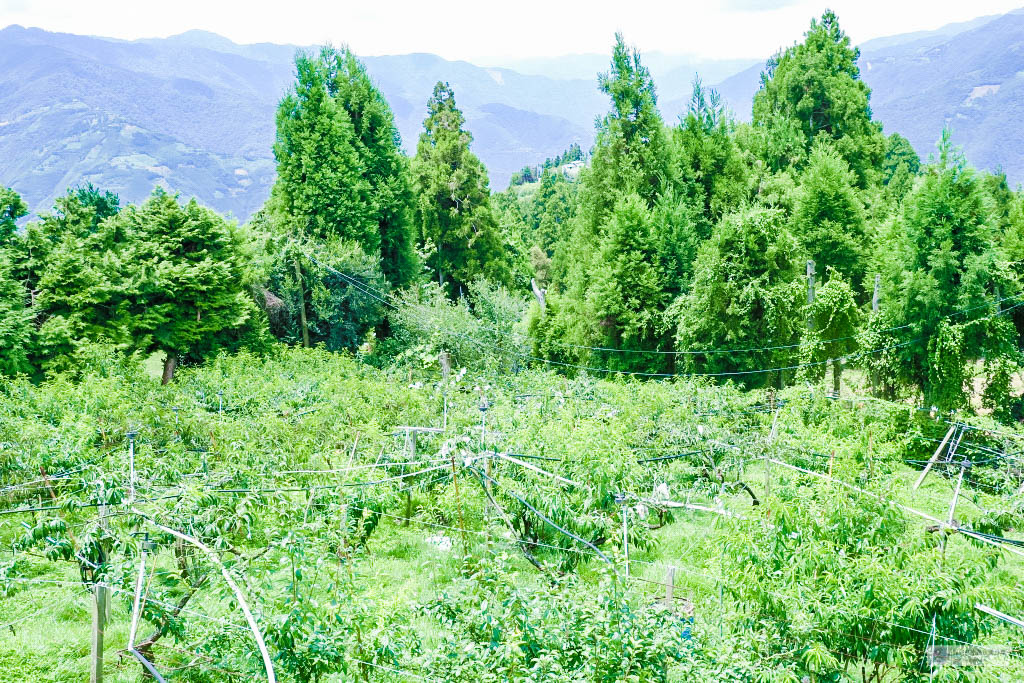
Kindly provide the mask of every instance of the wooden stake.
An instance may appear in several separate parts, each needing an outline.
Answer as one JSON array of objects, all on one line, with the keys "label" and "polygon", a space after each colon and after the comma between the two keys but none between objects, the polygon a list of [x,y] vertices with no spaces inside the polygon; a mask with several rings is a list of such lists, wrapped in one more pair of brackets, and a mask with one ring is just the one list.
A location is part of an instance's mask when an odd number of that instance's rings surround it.
[{"label": "wooden stake", "polygon": [[[415,461],[417,453],[417,437],[416,432],[407,431],[406,436],[409,443],[409,461]],[[412,502],[411,489],[406,486],[405,497],[406,495],[405,517],[404,526],[409,526],[412,514]],[[404,466],[403,471],[404,474]]]},{"label": "wooden stake", "polygon": [[127,435],[129,442],[129,486],[127,503],[130,505],[134,502],[136,490],[135,452],[135,442],[136,432],[130,431]]},{"label": "wooden stake", "polygon": [[128,650],[134,649],[137,632],[138,623],[142,608],[142,590],[144,581],[145,571],[146,552],[144,548],[140,555],[139,572],[137,578],[131,623],[128,640]]},{"label": "wooden stake", "polygon": [[833,477],[833,467],[835,456],[835,450],[833,449],[830,454],[829,463],[828,475],[830,479]]},{"label": "wooden stake", "polygon": [[807,293],[808,315],[807,322],[808,330],[813,330],[813,319],[810,310],[810,306],[815,302],[815,262],[812,260],[807,260]]},{"label": "wooden stake", "polygon": [[486,476],[485,483],[485,488],[489,497],[493,495],[491,479],[492,469],[492,458],[487,458],[485,461],[485,472]]},{"label": "wooden stake", "polygon": [[916,482],[913,487],[913,490],[917,490],[945,447],[958,425],[954,424],[950,428],[942,441]]},{"label": "wooden stake", "polygon": [[665,600],[665,604],[668,608],[672,606],[674,586],[674,581],[676,568],[673,566],[668,566],[666,572],[665,582],[666,586]]},{"label": "wooden stake", "polygon": [[450,455],[451,466],[452,470],[453,485],[456,496],[458,508],[460,529],[464,548],[464,552],[468,553],[468,543],[465,526],[463,511],[457,477],[454,453],[454,450]]},{"label": "wooden stake", "polygon": [[959,495],[961,490],[964,477],[968,464],[965,459],[961,464],[960,472],[958,478],[951,502],[948,517],[948,524],[952,526],[956,507]]},{"label": "wooden stake", "polygon": [[630,577],[630,564],[628,538],[628,507],[623,500],[623,503],[621,508],[622,516],[622,525],[623,547],[625,559],[625,575],[628,580]]}]

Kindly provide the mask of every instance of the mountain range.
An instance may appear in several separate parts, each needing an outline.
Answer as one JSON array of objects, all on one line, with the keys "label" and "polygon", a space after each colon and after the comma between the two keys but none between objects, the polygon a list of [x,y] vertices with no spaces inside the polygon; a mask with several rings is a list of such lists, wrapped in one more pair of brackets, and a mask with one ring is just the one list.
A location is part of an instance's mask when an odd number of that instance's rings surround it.
[{"label": "mountain range", "polygon": [[[87,182],[118,192],[125,201],[143,200],[156,185],[167,187],[244,220],[263,204],[274,178],[274,109],[291,82],[296,46],[269,44],[239,45],[215,34],[194,30],[170,38],[124,41],[11,26],[0,31],[0,184],[14,187],[36,212],[46,210],[67,187]],[[862,76],[873,90],[871,107],[888,132],[899,131],[926,157],[946,124],[973,164],[986,169],[1003,168],[1013,183],[1024,181],[1024,132],[1018,124],[1024,104],[1024,13],[1016,12],[923,32],[874,40],[862,45]],[[502,190],[515,170],[557,154],[575,141],[586,149],[593,143],[595,118],[607,109],[607,99],[597,88],[596,73],[607,65],[607,57],[584,55],[480,65],[423,54],[362,57],[369,72],[391,104],[406,152],[413,153],[434,82],[449,81],[474,137],[473,149],[488,167],[492,188]],[[654,53],[647,58],[658,88],[663,115],[670,123],[685,110],[694,73],[716,86],[739,119],[750,119],[750,99],[758,87],[763,63],[750,60],[709,61]]]}]

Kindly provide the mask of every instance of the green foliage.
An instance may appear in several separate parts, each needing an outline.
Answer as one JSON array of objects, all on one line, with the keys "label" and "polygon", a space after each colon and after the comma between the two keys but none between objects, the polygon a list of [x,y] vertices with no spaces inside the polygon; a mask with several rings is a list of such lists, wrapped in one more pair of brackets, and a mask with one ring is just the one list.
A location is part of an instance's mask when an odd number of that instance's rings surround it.
[{"label": "green foliage", "polygon": [[994,300],[1016,294],[1018,285],[993,240],[989,205],[978,176],[950,144],[948,132],[943,137],[939,159],[925,169],[922,180],[904,202],[901,224],[905,242],[896,248],[881,246],[892,253],[888,265],[893,304],[886,319],[890,326],[908,325],[908,332],[892,339],[914,339],[900,348],[898,373],[904,380],[921,388],[927,400],[944,409],[966,405],[967,397],[965,386],[970,375],[969,364],[981,357],[1017,362],[1012,326],[1004,319],[991,317],[998,312]]},{"label": "green foliage", "polygon": [[526,312],[526,301],[503,286],[481,278],[469,284],[467,296],[453,302],[439,286],[433,283],[422,285],[418,290],[405,293],[398,308],[387,313],[393,336],[381,344],[381,360],[393,360],[403,365],[438,367],[438,355],[447,351],[454,367],[477,367],[507,371],[521,366],[526,355],[527,346],[518,331],[518,324]]},{"label": "green foliage", "polygon": [[589,598],[580,601],[578,583],[569,577],[530,589],[521,588],[522,577],[510,569],[509,557],[500,556],[483,566],[469,568],[466,592],[453,595],[443,594],[424,609],[439,622],[444,634],[439,649],[428,659],[428,667],[448,681],[500,681],[521,680],[614,682],[623,680],[642,682],[666,681],[672,664],[686,656],[683,621],[668,609],[648,609],[631,603],[620,583],[607,575]]},{"label": "green foliage", "polygon": [[491,209],[487,175],[482,162],[468,149],[473,137],[464,128],[465,118],[456,105],[453,91],[447,84],[438,82],[428,103],[428,113],[412,165],[412,173],[418,198],[417,213],[421,238],[428,252],[427,265],[436,273],[438,281],[452,297],[458,297],[468,284],[481,275],[499,281],[507,280],[501,245]]},{"label": "green foliage", "polygon": [[[95,192],[101,203],[85,204],[91,196],[78,192],[58,200],[56,211],[29,227],[20,246],[22,278],[32,295],[31,311],[38,328],[34,362],[51,369],[69,366],[78,347],[89,341],[106,340],[125,350],[147,354],[159,351],[176,360],[199,360],[222,349],[238,348],[244,338],[256,344],[260,334],[259,314],[248,292],[253,279],[245,233],[193,200],[183,207],[176,198],[158,189],[145,204],[112,213],[117,201]],[[238,334],[251,320],[250,335]]]},{"label": "green foliage", "polygon": [[192,200],[182,207],[176,197],[158,190],[141,207],[128,207],[104,224],[107,230],[126,235],[124,252],[120,256],[118,285],[122,298],[111,303],[123,318],[125,326],[116,332],[131,338],[131,349],[149,353],[160,351],[171,357],[182,357],[194,352],[200,343],[223,332],[240,328],[254,313],[255,307],[246,290],[250,280],[246,239],[241,230]]},{"label": "green foliage", "polygon": [[357,243],[337,238],[297,241],[288,229],[267,223],[266,214],[258,214],[252,228],[262,230],[263,266],[260,276],[263,302],[271,332],[279,339],[287,343],[297,344],[303,341],[302,312],[305,308],[306,325],[311,345],[322,344],[331,351],[354,351],[374,329],[384,322],[385,302],[390,295],[389,284],[381,269],[381,263],[376,254],[366,254]]},{"label": "green foliage", "polygon": [[696,205],[701,207],[704,219],[699,234],[701,239],[708,239],[713,226],[724,214],[737,208],[746,197],[748,171],[733,135],[733,123],[717,92],[704,87],[698,77],[694,84],[688,112],[673,131],[673,141],[677,150],[677,162],[680,166],[679,175],[688,188]]},{"label": "green foliage", "polygon": [[[858,49],[851,47],[849,38],[840,28],[835,14],[828,9],[819,21],[813,19],[803,41],[772,57],[762,78],[762,88],[755,94],[753,106],[754,125],[763,129],[770,142],[763,157],[773,170],[805,160],[818,136],[831,141],[842,158],[846,160],[855,175],[858,187],[865,187],[874,181],[886,150],[886,142],[878,125],[872,121],[869,103],[870,91],[860,78]],[[802,143],[799,148],[794,147],[798,132]]]},{"label": "green foliage", "polygon": [[587,229],[593,230],[606,219],[621,194],[636,193],[650,208],[665,189],[670,178],[671,153],[668,138],[657,105],[654,83],[647,68],[642,64],[639,52],[628,48],[621,34],[616,34],[616,43],[613,49],[610,71],[599,76],[599,88],[611,98],[611,108],[599,124],[590,166],[582,177],[581,204]]},{"label": "green foliage", "polygon": [[339,55],[326,47],[317,57],[301,53],[296,57],[296,84],[282,100],[277,111],[277,137],[274,147],[278,177],[272,193],[272,205],[297,234],[309,235],[323,239],[330,235],[356,241],[368,252],[380,249],[380,234],[369,199],[371,188],[364,175],[364,167],[356,150],[356,132],[342,102],[332,96],[334,62]]},{"label": "green foliage", "polygon": [[862,203],[854,187],[855,180],[846,163],[838,153],[826,143],[815,145],[802,175],[791,223],[792,231],[809,257],[815,261],[819,272],[827,273],[829,267],[858,287],[864,278],[865,266],[864,258],[865,226]]},{"label": "green foliage", "polygon": [[[587,295],[588,316],[596,326],[595,338],[599,340],[598,346],[644,350],[657,350],[662,346],[668,326],[661,314],[670,301],[656,250],[658,243],[650,213],[639,195],[625,195],[615,207],[608,225],[603,227],[599,258],[601,269],[594,274]],[[607,359],[616,369],[647,368],[652,359],[634,355],[615,354]]]},{"label": "green foliage", "polygon": [[[956,562],[946,567],[929,542],[903,542],[907,521],[895,508],[863,498],[852,502],[844,490],[804,483],[785,488],[779,495],[786,501],[769,530],[754,537],[745,532],[727,546],[729,592],[743,608],[732,627],[747,636],[763,660],[786,653],[797,656],[796,676],[809,675],[812,680],[847,680],[852,667],[858,681],[880,680],[894,674],[905,675],[926,663],[933,618],[936,632],[969,643],[988,628],[974,609],[974,601],[984,595],[984,567]],[[828,595],[826,600],[811,599],[810,595]]]},{"label": "green foliage", "polygon": [[[801,315],[804,290],[799,245],[785,227],[779,210],[749,209],[724,217],[707,244],[701,247],[696,263],[693,288],[676,305],[679,314],[676,341],[678,350],[737,349],[792,345],[799,339],[804,322]],[[686,370],[704,373],[731,373],[792,364],[792,349],[769,349],[735,354],[694,354],[683,357]],[[767,373],[736,377],[740,381],[753,385],[783,380],[780,376]]]},{"label": "green foliage", "polygon": [[4,250],[0,247],[0,376],[7,376],[19,373],[28,373],[32,369],[28,359],[28,354],[33,334],[31,323],[32,314],[25,302],[25,290],[13,277],[10,261]]},{"label": "green foliage", "polygon": [[[577,161],[583,161],[583,150],[578,143],[574,142],[562,153],[553,158],[546,158],[543,164],[535,167],[527,166],[512,175],[510,182],[510,187],[537,182],[546,173],[552,170],[559,170],[561,166]],[[564,177],[564,173],[560,172],[557,174]]]},{"label": "green foliage", "polygon": [[[364,66],[347,47],[340,51],[325,47],[320,58],[328,64],[330,78],[328,89],[335,102],[350,119],[354,135],[353,144],[363,170],[363,178],[369,186],[369,204],[378,228],[382,271],[392,287],[401,288],[413,281],[417,274],[418,264],[415,252],[414,204],[407,158],[400,150],[401,142],[392,111],[379,89],[374,86]],[[373,253],[373,243],[359,243],[366,253]]]},{"label": "green foliage", "polygon": [[[13,554],[0,565],[1,618],[19,623],[0,638],[31,656],[0,659],[0,677],[18,680],[28,663],[47,658],[75,678],[85,669],[89,622],[79,583],[99,577],[119,590],[107,633],[114,640],[127,630],[141,543],[149,543],[141,635],[158,637],[149,651],[159,671],[179,671],[200,654],[206,682],[262,675],[260,659],[219,569],[202,554],[160,532],[127,505],[124,425],[136,426],[136,509],[172,528],[186,530],[215,550],[242,588],[267,641],[279,680],[540,680],[567,681],[796,680],[889,680],[919,676],[934,617],[937,636],[985,646],[1013,645],[1016,632],[973,609],[978,601],[1015,614],[1022,610],[1016,566],[994,549],[951,535],[943,545],[887,500],[945,509],[950,489],[939,473],[916,493],[903,459],[929,456],[946,424],[910,417],[905,404],[835,402],[797,386],[777,396],[778,418],[764,403],[765,396],[703,381],[611,381],[524,370],[517,374],[457,369],[444,381],[436,361],[377,369],[323,349],[288,348],[263,356],[241,353],[182,368],[176,383],[161,387],[134,358],[86,345],[77,357],[75,374],[55,374],[35,385],[20,377],[0,384],[0,477],[13,523],[0,528],[0,540]],[[1001,533],[1023,519],[1014,496],[986,493],[1015,481],[1002,464],[978,463],[965,482],[956,520],[967,527]],[[834,452],[835,478],[867,488],[865,495],[773,465],[770,494],[756,462],[767,450],[775,458],[818,471],[826,466],[810,453]],[[495,286],[476,287],[472,314],[488,325],[508,325],[522,313]],[[399,425],[447,426],[443,435],[420,434],[417,453],[428,473],[408,465],[409,445],[393,435]],[[511,462],[482,458],[499,443],[504,450],[550,459],[529,462],[572,481],[568,484]],[[631,579],[625,579],[618,493],[627,493]],[[48,473],[56,507],[31,513],[16,510],[38,507],[39,468]],[[970,417],[972,445],[1000,445],[983,433],[993,422]],[[662,602],[666,565],[676,566],[674,608]],[[669,515],[658,500],[685,500],[705,508]],[[493,505],[478,476],[492,477]],[[455,306],[432,284],[438,303]],[[639,455],[674,459],[639,463]],[[95,506],[108,506],[101,525]]]},{"label": "green foliage", "polygon": [[804,370],[809,378],[819,382],[824,377],[826,361],[832,361],[834,377],[833,390],[838,394],[843,366],[846,362],[845,358],[859,350],[857,335],[860,329],[861,316],[850,284],[835,272],[830,272],[826,284],[816,289],[814,301],[809,310],[810,328],[803,339],[801,363],[809,366]]},{"label": "green foliage", "polygon": [[17,227],[16,221],[28,213],[28,208],[18,194],[9,188],[0,187],[0,247],[4,246],[12,237]]},{"label": "green foliage", "polygon": [[921,166],[920,158],[907,139],[898,133],[892,133],[887,138],[887,146],[882,171],[882,182],[887,185],[892,182],[902,165],[910,176],[915,176],[920,172]]}]

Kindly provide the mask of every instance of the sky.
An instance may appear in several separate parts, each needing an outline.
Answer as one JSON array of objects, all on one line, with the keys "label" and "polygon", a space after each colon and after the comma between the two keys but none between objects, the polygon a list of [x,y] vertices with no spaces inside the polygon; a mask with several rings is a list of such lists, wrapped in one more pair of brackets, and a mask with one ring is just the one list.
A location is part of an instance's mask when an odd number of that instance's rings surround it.
[{"label": "sky", "polygon": [[450,59],[488,61],[585,53],[608,53],[616,31],[623,31],[627,41],[645,51],[657,51],[706,59],[763,58],[801,38],[811,19],[829,6],[838,14],[841,25],[855,43],[883,36],[930,29],[984,15],[999,14],[1024,5],[1024,0],[801,0],[669,0],[662,2],[624,2],[620,0],[520,0],[498,3],[481,0],[228,0],[177,0],[172,3],[155,3],[142,0],[0,0],[0,27],[16,23],[56,31],[120,38],[164,37],[192,29],[213,31],[240,43],[267,42],[307,45],[324,43],[347,44],[359,55],[372,55],[429,52]]}]

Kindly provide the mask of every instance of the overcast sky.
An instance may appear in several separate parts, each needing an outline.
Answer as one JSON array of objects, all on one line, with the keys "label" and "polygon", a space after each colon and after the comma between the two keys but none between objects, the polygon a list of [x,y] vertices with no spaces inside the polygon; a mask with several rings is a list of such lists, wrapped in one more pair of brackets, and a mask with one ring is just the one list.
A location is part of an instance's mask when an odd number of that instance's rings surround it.
[{"label": "overcast sky", "polygon": [[643,50],[712,58],[762,58],[800,38],[811,18],[831,6],[855,44],[880,36],[930,29],[984,15],[1003,13],[1024,4],[1024,0],[837,0],[822,2],[810,0],[670,0],[663,2],[624,2],[620,0],[516,0],[510,3],[479,0],[179,0],[162,4],[141,0],[0,0],[0,26],[18,24],[58,31],[124,38],[163,37],[194,28],[217,32],[239,43],[264,42],[303,44],[346,43],[361,55],[431,52],[450,59],[515,58],[583,53],[608,53],[614,31],[624,31],[627,41]]}]

